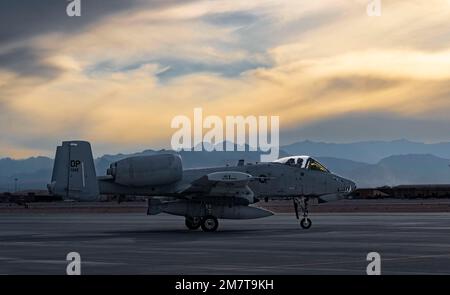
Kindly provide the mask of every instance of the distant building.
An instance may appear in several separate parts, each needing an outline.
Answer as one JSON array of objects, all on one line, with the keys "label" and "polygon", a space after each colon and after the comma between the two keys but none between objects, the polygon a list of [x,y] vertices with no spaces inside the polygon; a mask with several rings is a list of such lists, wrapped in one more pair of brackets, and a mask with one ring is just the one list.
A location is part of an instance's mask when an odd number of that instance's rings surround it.
[{"label": "distant building", "polygon": [[427,185],[401,185],[392,187],[384,186],[386,187],[370,188],[364,188],[358,189],[351,194],[353,198],[367,199],[386,198],[450,198],[450,184],[431,184]]},{"label": "distant building", "polygon": [[353,194],[352,192],[352,197],[362,199],[367,199],[380,198],[389,197],[389,194],[386,193],[376,188],[360,188],[362,189],[357,189]]},{"label": "distant building", "polygon": [[392,195],[399,197],[414,198],[446,198],[450,197],[450,185],[401,185],[392,188]]},{"label": "distant building", "polygon": [[20,203],[41,202],[46,202],[59,201],[63,198],[50,195],[48,192],[49,191],[41,190],[32,191],[34,190],[29,190],[27,191],[22,191],[15,193],[10,193],[8,192],[4,193],[0,193],[0,203]]}]

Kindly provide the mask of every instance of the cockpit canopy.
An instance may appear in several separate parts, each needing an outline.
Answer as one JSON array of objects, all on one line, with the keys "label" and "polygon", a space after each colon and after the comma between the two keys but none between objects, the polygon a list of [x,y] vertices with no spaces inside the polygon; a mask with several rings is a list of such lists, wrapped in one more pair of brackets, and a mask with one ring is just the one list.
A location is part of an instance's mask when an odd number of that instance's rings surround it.
[{"label": "cockpit canopy", "polygon": [[300,168],[330,173],[330,171],[322,164],[316,160],[309,156],[289,156],[291,157],[286,157],[278,159],[279,160],[274,161],[274,163],[287,164],[285,165],[295,166]]}]

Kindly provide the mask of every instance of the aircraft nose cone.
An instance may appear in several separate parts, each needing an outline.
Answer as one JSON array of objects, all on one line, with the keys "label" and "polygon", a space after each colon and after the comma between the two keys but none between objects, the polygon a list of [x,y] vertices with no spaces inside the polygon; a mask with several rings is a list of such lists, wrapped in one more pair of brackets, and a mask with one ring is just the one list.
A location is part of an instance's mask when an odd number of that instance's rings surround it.
[{"label": "aircraft nose cone", "polygon": [[355,191],[357,186],[356,185],[353,181],[349,180],[346,180],[348,187],[348,191],[349,189],[348,193],[350,193],[354,191]]},{"label": "aircraft nose cone", "polygon": [[334,178],[336,182],[336,186],[337,192],[338,193],[345,196],[350,194],[351,193],[356,190],[356,186],[355,182],[340,176],[335,176]]},{"label": "aircraft nose cone", "polygon": [[348,195],[349,194],[356,190],[356,184],[352,181],[348,179],[344,178],[341,177],[340,180],[342,183],[342,184],[340,188],[344,193]]}]

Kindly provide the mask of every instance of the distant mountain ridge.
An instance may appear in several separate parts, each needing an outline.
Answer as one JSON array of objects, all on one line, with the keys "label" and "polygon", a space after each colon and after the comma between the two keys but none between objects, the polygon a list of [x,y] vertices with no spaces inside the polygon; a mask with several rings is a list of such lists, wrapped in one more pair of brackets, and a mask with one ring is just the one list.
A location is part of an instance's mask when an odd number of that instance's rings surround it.
[{"label": "distant mountain ridge", "polygon": [[446,142],[430,144],[410,141],[403,139],[391,141],[366,141],[351,143],[331,143],[307,141],[298,142],[288,145],[283,146],[280,148],[290,154],[305,154],[317,157],[330,157],[351,160],[361,162],[374,164],[387,157],[394,155],[423,154],[430,154],[438,157],[450,159],[450,142]]},{"label": "distant mountain ridge", "polygon": [[41,189],[45,188],[46,183],[48,183],[51,177],[51,172],[53,165],[53,159],[46,157],[32,157],[32,158],[20,160],[15,160],[10,158],[0,159],[0,192],[7,191],[13,191],[15,186],[14,179],[18,178],[18,185],[19,189]]},{"label": "distant mountain ridge", "polygon": [[[410,184],[431,184],[450,183],[450,143],[430,144],[416,143],[404,140],[385,142],[378,141],[347,144],[334,144],[305,141],[282,147],[280,158],[292,154],[305,154],[315,156],[332,171],[340,175],[354,180],[361,187],[373,187],[387,185]],[[14,178],[19,179],[18,184],[19,189],[44,189],[51,178],[53,159],[46,157],[35,157],[23,160],[0,159],[0,192],[14,190]],[[235,165],[241,158],[248,162],[259,162],[261,152],[237,151],[232,152],[180,151],[183,161],[184,168],[221,166],[228,165]],[[161,153],[175,153],[167,149],[158,151],[149,149],[138,153],[130,154],[104,155],[95,159],[97,174],[103,176],[111,163],[130,156],[145,155],[151,155]],[[361,157],[367,157],[368,161],[360,161]],[[448,151],[444,150],[448,146]]]},{"label": "distant mountain ridge", "polygon": [[427,154],[412,154],[408,155],[396,155],[385,158],[375,164],[369,164],[342,159],[330,158],[317,158],[326,166],[335,173],[350,179],[356,182],[358,187],[368,187],[393,186],[403,184],[450,184],[450,159],[446,159]]},{"label": "distant mountain ridge", "polygon": [[9,158],[0,159],[0,177],[8,176],[16,174],[25,173],[29,173],[30,171],[34,171],[44,169],[51,169],[53,165],[53,159],[46,157],[33,157],[26,159],[20,160],[16,160]]}]

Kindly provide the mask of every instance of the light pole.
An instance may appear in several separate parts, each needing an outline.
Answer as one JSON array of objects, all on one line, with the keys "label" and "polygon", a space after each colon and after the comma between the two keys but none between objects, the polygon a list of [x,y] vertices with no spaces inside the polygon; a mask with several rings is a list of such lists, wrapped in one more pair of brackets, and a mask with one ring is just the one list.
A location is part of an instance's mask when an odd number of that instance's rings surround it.
[{"label": "light pole", "polygon": [[17,193],[18,185],[17,186],[18,182],[18,178],[15,178],[14,180],[15,184],[14,188],[14,192]]}]

